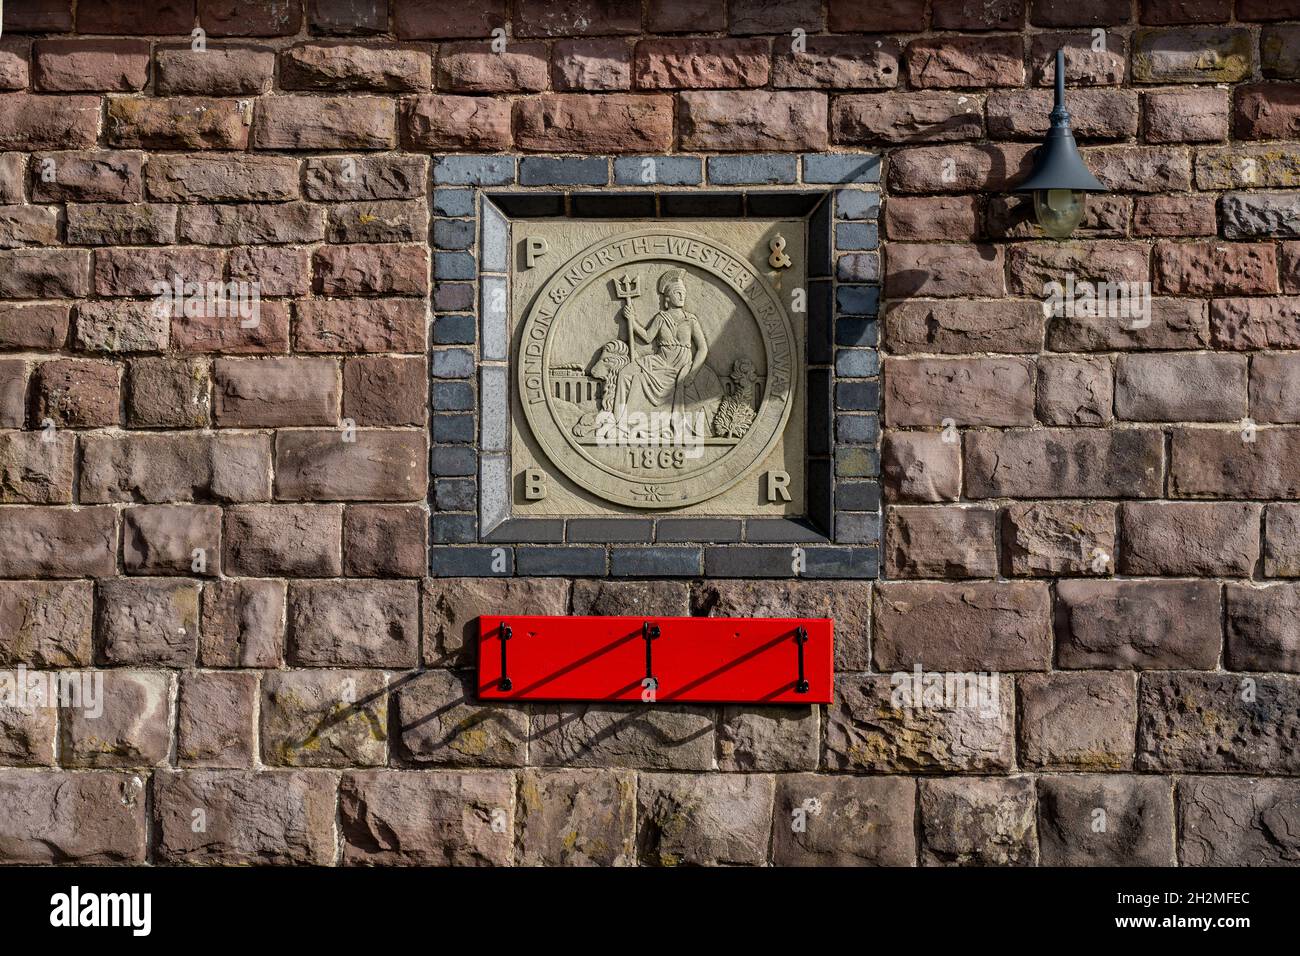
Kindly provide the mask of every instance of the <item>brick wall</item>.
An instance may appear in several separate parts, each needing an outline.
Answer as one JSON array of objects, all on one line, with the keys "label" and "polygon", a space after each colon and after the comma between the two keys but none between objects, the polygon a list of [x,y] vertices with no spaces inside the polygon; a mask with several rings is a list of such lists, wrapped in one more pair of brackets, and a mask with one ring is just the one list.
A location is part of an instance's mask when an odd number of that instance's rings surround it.
[{"label": "brick wall", "polygon": [[[1289,864],[1300,858],[1300,492],[1300,9],[1296,0],[788,0],[216,2],[212,0],[7,0],[0,62],[0,667],[25,679],[90,669],[103,677],[102,716],[79,706],[0,707],[0,862],[334,863]],[[883,270],[869,241],[846,265],[858,279],[884,278],[879,324],[884,520],[880,582],[428,578],[431,402],[455,372],[473,306],[438,269],[432,167],[447,153],[630,154],[881,152]],[[837,702],[827,708],[480,706],[468,690],[473,617],[488,612],[834,616],[837,630]],[[1073,123],[1089,165],[1107,186],[1072,242],[1041,241],[1008,188],[1047,126],[1052,50],[1065,44]],[[1044,285],[1067,279],[1151,283],[1150,321],[1044,315]],[[157,281],[257,280],[260,322],[151,308]],[[984,707],[895,700],[895,671],[988,672]],[[488,47],[494,27],[509,34],[504,53]]]}]

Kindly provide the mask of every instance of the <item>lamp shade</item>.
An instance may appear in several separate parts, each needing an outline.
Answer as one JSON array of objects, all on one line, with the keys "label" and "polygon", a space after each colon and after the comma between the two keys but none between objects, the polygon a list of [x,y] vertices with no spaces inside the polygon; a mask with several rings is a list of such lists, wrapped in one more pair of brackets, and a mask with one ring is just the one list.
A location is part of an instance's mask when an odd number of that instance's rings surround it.
[{"label": "lamp shade", "polygon": [[1065,106],[1065,93],[1064,74],[1065,70],[1064,49],[1058,49],[1055,64],[1055,104],[1050,116],[1051,124],[1044,142],[1035,152],[1034,167],[1029,177],[1015,188],[1015,192],[1033,192],[1049,190],[1068,190],[1076,192],[1107,192],[1107,188],[1089,171],[1078,152]]}]

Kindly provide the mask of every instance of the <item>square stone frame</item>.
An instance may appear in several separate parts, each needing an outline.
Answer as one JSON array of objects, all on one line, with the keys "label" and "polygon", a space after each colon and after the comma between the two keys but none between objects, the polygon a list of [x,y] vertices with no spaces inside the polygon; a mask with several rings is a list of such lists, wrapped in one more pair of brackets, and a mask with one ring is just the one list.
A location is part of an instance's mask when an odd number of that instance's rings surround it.
[{"label": "square stone frame", "polygon": [[[876,315],[879,297],[877,214],[879,195],[879,155],[864,153],[584,157],[449,155],[433,159],[434,322],[431,351],[431,576],[470,576],[838,578],[873,579],[879,571],[879,394]],[[509,437],[511,428],[510,321],[508,274],[510,222],[529,219],[594,218],[610,219],[739,218],[806,218],[808,225],[808,292],[806,321],[806,518],[700,516],[512,517]],[[642,183],[648,167],[657,181]]]}]

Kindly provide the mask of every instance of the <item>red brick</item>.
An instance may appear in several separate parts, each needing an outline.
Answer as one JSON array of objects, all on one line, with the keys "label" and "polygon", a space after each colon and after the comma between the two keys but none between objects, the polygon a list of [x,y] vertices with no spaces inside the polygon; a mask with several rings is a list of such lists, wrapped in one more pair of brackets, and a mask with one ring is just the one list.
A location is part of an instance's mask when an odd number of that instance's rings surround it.
[{"label": "red brick", "polygon": [[1005,191],[1031,170],[1033,147],[1027,144],[920,147],[896,150],[890,157],[888,180],[890,190],[903,193],[965,193],[981,191]]},{"label": "red brick", "polygon": [[876,631],[873,653],[875,668],[883,672],[907,670],[918,664],[925,670],[984,671],[1048,670],[1051,660],[1051,599],[1046,583],[1026,582],[915,583],[883,582],[875,588],[874,614]]},{"label": "red brick", "polygon": [[514,109],[515,139],[520,148],[532,151],[599,151],[620,152],[661,151],[671,148],[673,141],[673,97],[660,94],[613,94],[598,95],[572,94],[548,94],[516,101]]},{"label": "red brick", "polygon": [[830,30],[840,32],[861,32],[870,33],[900,31],[922,31],[928,26],[924,0],[882,0],[866,5],[856,0],[829,0],[828,19]]},{"label": "red brick", "polygon": [[621,0],[516,0],[513,15],[514,34],[522,37],[590,36],[639,33],[641,26],[641,11],[639,5],[626,3]]},{"label": "red brick", "polygon": [[452,92],[501,93],[542,91],[549,88],[548,54],[545,44],[538,42],[511,43],[499,54],[483,42],[446,43],[439,49],[437,79],[438,88]]},{"label": "red brick", "polygon": [[1155,291],[1177,294],[1239,295],[1277,293],[1279,289],[1275,246],[1271,244],[1215,242],[1184,243],[1162,242],[1155,246],[1154,267]]},{"label": "red brick", "polygon": [[77,428],[119,425],[120,378],[121,370],[115,363],[91,360],[57,359],[40,363],[34,375],[34,389],[36,398],[35,421],[38,425],[48,417],[58,425]]},{"label": "red brick", "polygon": [[298,302],[294,336],[294,349],[305,352],[391,352],[420,353],[424,351],[426,338],[426,305],[423,301],[406,299],[305,299]]},{"label": "red brick", "polygon": [[41,578],[111,577],[116,574],[117,531],[115,510],[111,508],[54,508],[47,506],[13,506],[0,509],[0,577]]},{"label": "red brick", "polygon": [[199,154],[190,156],[178,155],[155,155],[150,157],[145,172],[145,181],[150,196],[158,200],[184,202],[219,201],[253,201],[262,202],[299,199],[299,161],[293,158],[251,155]]},{"label": "red brick", "polygon": [[[66,504],[72,502],[74,437],[70,433],[58,432],[50,435],[41,430],[23,431],[0,431],[0,504]],[[22,408],[18,407],[11,427],[18,429],[22,427]]]},{"label": "red brick", "polygon": [[1217,298],[1210,305],[1210,322],[1214,346],[1233,349],[1281,348],[1300,348],[1300,327],[1295,318],[1300,307],[1300,297],[1276,297],[1272,298]]},{"label": "red brick", "polygon": [[969,244],[893,244],[886,253],[885,289],[887,297],[948,297],[977,296],[1000,297],[1005,293],[1003,252],[1000,247]]},{"label": "red brick", "polygon": [[951,88],[1018,87],[1026,83],[1023,40],[1019,37],[959,37],[930,40],[915,40],[908,44],[906,52],[906,67],[909,81],[914,88]]},{"label": "red brick", "polygon": [[1068,86],[1110,86],[1123,84],[1127,70],[1127,41],[1124,36],[1113,32],[1106,35],[1104,49],[1093,50],[1093,36],[1090,31],[1065,33],[1036,33],[1031,37],[1030,64],[1033,71],[1033,84],[1040,86],[1055,86],[1055,57],[1057,49],[1064,49],[1066,82]]},{"label": "red brick", "polygon": [[796,52],[781,38],[774,48],[773,85],[779,88],[816,88],[840,90],[863,89],[892,89],[899,82],[901,49],[897,41],[887,38],[865,37],[829,37],[815,36],[805,38],[803,50]]},{"label": "red brick", "polygon": [[337,362],[328,359],[300,358],[271,358],[267,359],[217,359],[213,366],[214,401],[213,412],[216,425],[228,427],[268,427],[337,424],[340,387]]},{"label": "red brick", "polygon": [[553,45],[551,62],[556,90],[579,91],[628,90],[631,86],[632,47],[627,40],[611,38],[559,40]]},{"label": "red brick", "polygon": [[884,488],[890,500],[897,502],[934,502],[958,499],[961,488],[961,452],[960,433],[952,432],[955,441],[946,441],[944,435],[938,432],[894,432],[885,433],[882,445],[882,475]]},{"label": "red brick", "polygon": [[937,142],[980,138],[984,135],[983,98],[979,96],[942,92],[890,92],[886,93],[836,97],[832,111],[832,140],[845,145],[886,143]]},{"label": "red brick", "polygon": [[255,149],[293,150],[300,149],[384,149],[396,146],[396,124],[394,104],[390,99],[376,96],[286,96],[258,99],[252,142]]},{"label": "red brick", "polygon": [[1235,106],[1233,116],[1234,134],[1238,139],[1257,140],[1293,140],[1300,136],[1300,83],[1267,83],[1236,87],[1234,95]]},{"label": "red brick", "polygon": [[427,512],[419,505],[346,505],[343,526],[343,552],[345,573],[351,576],[372,577],[422,577],[427,570],[426,541],[429,519]]},{"label": "red brick", "polygon": [[137,202],[142,198],[141,173],[144,156],[138,152],[97,151],[93,152],[60,152],[37,154],[32,159],[32,195],[34,200],[42,202]]},{"label": "red brick", "polygon": [[23,91],[30,85],[30,75],[31,41],[26,39],[2,38],[0,42],[0,91]]},{"label": "red brick", "polygon": [[404,143],[411,148],[492,151],[509,149],[512,141],[511,122],[511,104],[508,100],[479,96],[429,95],[407,99],[404,114]]},{"label": "red brick", "polygon": [[977,224],[975,197],[970,196],[932,197],[913,197],[900,196],[888,198],[884,206],[886,233],[893,240],[908,240],[975,239]]},{"label": "red brick", "polygon": [[201,26],[212,36],[292,36],[298,32],[302,23],[302,11],[300,2],[277,3],[264,0],[198,0],[198,15]]},{"label": "red brick", "polygon": [[1028,358],[889,358],[884,361],[884,403],[886,424],[890,427],[941,427],[949,418],[959,427],[1030,425],[1034,423],[1035,369],[1033,360]]},{"label": "red brick", "polygon": [[284,89],[305,90],[318,90],[337,93],[349,90],[392,92],[428,90],[431,85],[431,58],[428,51],[415,46],[379,47],[350,42],[334,41],[326,43],[306,43],[296,45],[282,52],[280,59],[281,84]]},{"label": "red brick", "polygon": [[181,47],[159,47],[155,54],[155,90],[162,95],[236,96],[255,95],[269,91],[275,66],[275,52],[268,47],[244,44],[208,45],[204,50],[194,50],[188,45]]},{"label": "red brick", "polygon": [[225,510],[223,534],[224,547],[223,564],[226,574],[259,577],[282,575],[331,577],[341,574],[342,505],[312,505],[268,504],[231,507]]},{"label": "red brick", "polygon": [[37,41],[33,46],[35,88],[45,91],[140,91],[148,82],[150,46],[148,41],[130,39],[112,40],[43,39]]},{"label": "red brick", "polygon": [[277,433],[275,470],[277,496],[287,500],[316,501],[414,501],[427,496],[427,443],[423,432],[409,429],[395,430],[360,429],[351,434],[355,441],[345,441],[345,431],[336,430],[282,430]]},{"label": "red brick", "polygon": [[770,72],[770,45],[766,39],[711,38],[645,39],[637,43],[635,53],[635,76],[637,86],[644,89],[719,89],[757,87],[767,84]]},{"label": "red brick", "polygon": [[0,93],[0,149],[19,149],[26,150],[84,148],[95,146],[100,126],[100,98],[93,96],[41,96],[25,93]]},{"label": "red brick", "polygon": [[1216,201],[1212,195],[1191,194],[1187,195],[1165,195],[1136,197],[1133,210],[1133,230],[1135,236],[1212,236],[1217,234]]},{"label": "red brick", "polygon": [[240,101],[197,97],[148,98],[142,97],[117,97],[110,100],[108,108],[107,139],[113,146],[142,147],[156,149],[245,149],[249,141],[249,128],[246,122],[246,110],[251,108]]},{"label": "red brick", "polygon": [[1096,177],[1109,189],[1126,192],[1151,193],[1184,191],[1191,188],[1191,167],[1188,152],[1178,148],[1162,147],[1107,146],[1083,150],[1084,160]]},{"label": "red brick", "polygon": [[173,277],[179,275],[185,283],[221,282],[224,254],[221,250],[196,247],[167,247],[152,249],[97,249],[94,255],[94,285],[96,294],[104,296],[157,296],[157,282],[173,282]]},{"label": "red brick", "polygon": [[387,356],[347,358],[343,371],[343,416],[361,425],[424,425],[428,396],[428,373],[424,358],[403,358]]},{"label": "red brick", "polygon": [[1174,428],[1172,434],[1169,483],[1171,495],[1182,497],[1242,498],[1263,499],[1271,498],[1294,499],[1300,496],[1300,476],[1293,465],[1300,455],[1300,430],[1284,427],[1262,427],[1252,432],[1237,426],[1225,428]]},{"label": "red brick", "polygon": [[314,257],[317,291],[330,296],[367,295],[425,295],[428,290],[428,249],[422,245],[375,245],[359,244],[320,248]]},{"label": "red brick", "polygon": [[506,0],[485,0],[472,4],[449,4],[441,0],[402,0],[393,4],[393,23],[397,37],[408,39],[489,38],[493,30],[507,24]]},{"label": "red brick", "polygon": [[289,308],[287,303],[277,301],[265,300],[259,303],[257,314],[245,319],[238,313],[232,313],[228,304],[224,315],[216,303],[210,303],[193,315],[178,314],[172,315],[171,348],[183,353],[259,354],[289,351]]},{"label": "red brick", "polygon": [[1073,274],[1076,281],[1107,282],[1144,282],[1148,280],[1148,247],[1141,243],[1071,241],[1067,242],[1051,242],[1019,243],[1010,247],[1007,257],[1010,290],[1016,293],[1036,297],[1045,297],[1049,283],[1065,283],[1067,275]]},{"label": "red brick", "polygon": [[1038,301],[1006,299],[978,300],[948,300],[903,299],[889,304],[884,316],[884,337],[889,351],[897,354],[920,353],[1034,353],[1042,350],[1045,322],[1042,305]]},{"label": "red brick", "polygon": [[116,0],[78,0],[76,17],[77,31],[83,33],[142,35],[188,34],[195,25],[196,11],[196,0],[155,0],[147,5],[122,4]]},{"label": "red brick", "polygon": [[1140,23],[1148,25],[1165,25],[1191,23],[1214,23],[1225,22],[1231,18],[1232,0],[1139,0]]}]

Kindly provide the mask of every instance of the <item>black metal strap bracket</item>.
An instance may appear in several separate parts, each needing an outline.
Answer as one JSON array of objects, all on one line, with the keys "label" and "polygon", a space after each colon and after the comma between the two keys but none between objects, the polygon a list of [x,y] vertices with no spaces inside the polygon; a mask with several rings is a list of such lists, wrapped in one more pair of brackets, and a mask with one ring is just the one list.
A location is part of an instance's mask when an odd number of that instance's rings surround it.
[{"label": "black metal strap bracket", "polygon": [[809,682],[805,679],[804,658],[804,646],[809,638],[805,626],[800,626],[796,629],[795,638],[798,655],[798,677],[794,688],[797,693],[803,694],[808,692],[810,688]]}]

